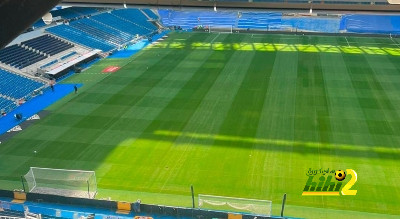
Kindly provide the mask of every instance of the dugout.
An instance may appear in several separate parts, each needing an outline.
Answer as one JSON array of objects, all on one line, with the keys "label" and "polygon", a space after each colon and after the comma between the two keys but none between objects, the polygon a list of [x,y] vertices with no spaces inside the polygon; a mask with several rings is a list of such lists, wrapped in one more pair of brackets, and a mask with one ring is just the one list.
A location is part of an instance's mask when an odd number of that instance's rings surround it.
[{"label": "dugout", "polygon": [[[52,79],[58,79],[69,73],[71,70],[75,72],[81,66],[94,60],[99,58],[100,56],[100,50],[94,50],[90,52],[77,58],[78,59],[72,60],[72,61],[59,66],[56,68],[50,71],[44,72],[39,72],[47,78]],[[82,69],[79,70],[82,71]]]}]

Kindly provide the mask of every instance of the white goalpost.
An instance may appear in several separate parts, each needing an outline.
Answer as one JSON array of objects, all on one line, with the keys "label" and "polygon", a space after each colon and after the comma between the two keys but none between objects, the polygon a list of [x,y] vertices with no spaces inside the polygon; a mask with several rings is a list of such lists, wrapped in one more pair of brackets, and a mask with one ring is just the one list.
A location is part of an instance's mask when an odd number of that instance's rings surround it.
[{"label": "white goalpost", "polygon": [[251,199],[240,198],[217,196],[198,194],[198,205],[200,209],[213,210],[230,212],[235,213],[247,213],[255,215],[264,216],[271,216],[272,208],[272,201],[265,200]]},{"label": "white goalpost", "polygon": [[97,191],[97,185],[95,173],[94,171],[59,169],[45,168],[31,167],[27,174],[24,175],[24,177],[26,184],[24,182],[24,187],[27,192],[36,193],[58,195],[70,197],[91,198],[95,198]]},{"label": "white goalpost", "polygon": [[233,26],[231,25],[214,25],[216,26],[211,25],[208,27],[209,33],[233,33]]}]

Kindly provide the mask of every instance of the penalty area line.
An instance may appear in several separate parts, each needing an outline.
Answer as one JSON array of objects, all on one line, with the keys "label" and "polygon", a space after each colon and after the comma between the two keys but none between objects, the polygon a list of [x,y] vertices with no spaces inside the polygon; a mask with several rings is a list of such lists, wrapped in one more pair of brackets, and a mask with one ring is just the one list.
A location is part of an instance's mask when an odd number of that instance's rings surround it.
[{"label": "penalty area line", "polygon": [[346,41],[348,45],[349,48],[350,46],[350,45],[348,41],[346,35],[345,37]]},{"label": "penalty area line", "polygon": [[220,34],[219,32],[218,35],[214,37],[214,38],[210,43],[212,44]]},{"label": "penalty area line", "polygon": [[395,41],[391,36],[390,38],[392,42],[394,42],[397,47],[400,48],[400,46],[398,44],[397,40]]}]

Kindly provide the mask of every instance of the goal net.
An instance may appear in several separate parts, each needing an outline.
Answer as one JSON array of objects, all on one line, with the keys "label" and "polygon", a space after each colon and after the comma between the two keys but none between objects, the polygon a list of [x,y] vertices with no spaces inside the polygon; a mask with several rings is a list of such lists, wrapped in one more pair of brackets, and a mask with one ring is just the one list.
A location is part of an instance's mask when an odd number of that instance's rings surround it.
[{"label": "goal net", "polygon": [[27,174],[24,175],[26,182],[24,185],[26,190],[33,193],[49,194],[56,195],[72,197],[89,198],[94,198],[97,193],[97,186],[95,172],[93,171],[74,170],[31,167]]},{"label": "goal net", "polygon": [[262,200],[250,199],[238,198],[218,196],[206,195],[198,194],[198,205],[200,209],[212,210],[225,211],[235,213],[247,213],[255,215],[266,216],[271,216],[272,205],[272,201]]},{"label": "goal net", "polygon": [[210,25],[208,28],[209,32],[212,33],[232,33],[233,31],[233,26],[231,25],[214,26]]}]

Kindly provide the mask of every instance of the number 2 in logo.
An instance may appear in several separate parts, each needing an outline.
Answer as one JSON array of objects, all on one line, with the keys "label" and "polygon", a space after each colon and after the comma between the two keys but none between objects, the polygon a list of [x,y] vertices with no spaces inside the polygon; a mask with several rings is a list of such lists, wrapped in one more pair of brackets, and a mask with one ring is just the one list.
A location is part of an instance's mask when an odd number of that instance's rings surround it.
[{"label": "number 2 in logo", "polygon": [[349,182],[345,185],[341,191],[341,194],[344,195],[355,195],[357,194],[357,190],[351,190],[351,187],[356,183],[357,179],[357,174],[354,170],[350,169],[346,169],[347,174],[352,176]]}]

